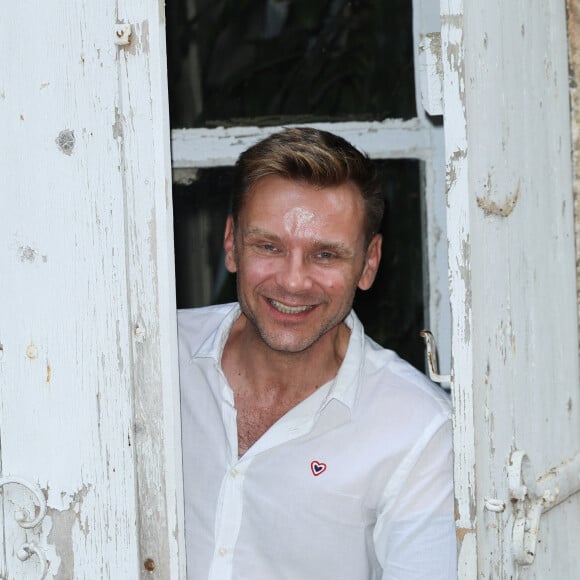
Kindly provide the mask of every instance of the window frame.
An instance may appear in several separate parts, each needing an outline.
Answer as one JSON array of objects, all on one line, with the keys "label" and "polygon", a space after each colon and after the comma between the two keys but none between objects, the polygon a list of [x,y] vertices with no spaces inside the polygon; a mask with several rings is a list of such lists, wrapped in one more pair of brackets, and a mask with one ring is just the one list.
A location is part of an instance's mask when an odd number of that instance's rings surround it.
[{"label": "window frame", "polygon": [[[175,129],[171,130],[172,162],[175,182],[190,179],[197,169],[233,166],[239,155],[251,145],[285,127],[309,126],[329,131],[344,138],[376,160],[412,159],[421,161],[422,178],[423,264],[425,322],[438,340],[439,367],[444,375],[449,373],[451,362],[451,328],[448,283],[445,183],[445,159],[443,127],[440,121],[441,87],[440,66],[429,66],[429,56],[436,58],[428,48],[439,35],[440,29],[439,2],[435,0],[413,0],[413,32],[415,93],[417,116],[409,120],[393,119],[365,122],[336,122],[287,124],[263,127],[251,126]],[[426,108],[438,116],[431,118]]]}]

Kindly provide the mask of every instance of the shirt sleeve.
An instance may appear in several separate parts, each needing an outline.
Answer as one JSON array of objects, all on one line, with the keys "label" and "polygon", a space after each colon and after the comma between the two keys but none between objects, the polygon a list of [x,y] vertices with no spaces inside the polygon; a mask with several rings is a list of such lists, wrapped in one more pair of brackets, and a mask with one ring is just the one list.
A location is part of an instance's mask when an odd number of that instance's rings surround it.
[{"label": "shirt sleeve", "polygon": [[411,454],[408,476],[402,474],[396,490],[390,490],[383,509],[378,517],[374,535],[376,555],[383,569],[382,580],[455,580],[457,576],[456,553],[457,549],[454,516],[452,435],[450,421],[446,421],[419,450]]}]

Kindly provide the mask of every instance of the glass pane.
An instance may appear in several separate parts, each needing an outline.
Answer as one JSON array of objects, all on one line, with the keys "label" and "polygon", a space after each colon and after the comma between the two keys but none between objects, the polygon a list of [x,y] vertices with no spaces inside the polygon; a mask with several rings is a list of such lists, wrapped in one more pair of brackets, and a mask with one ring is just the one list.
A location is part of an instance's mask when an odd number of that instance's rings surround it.
[{"label": "glass pane", "polygon": [[201,306],[235,300],[235,280],[225,269],[222,244],[225,221],[229,211],[232,186],[233,167],[197,170],[195,179],[188,185],[173,184],[174,237],[175,243],[176,277],[176,295],[178,308]]},{"label": "glass pane", "polygon": [[385,198],[385,213],[381,228],[383,239],[383,252],[381,264],[375,283],[368,291],[358,293],[354,305],[355,310],[365,326],[367,334],[380,344],[395,351],[418,369],[424,370],[424,344],[418,333],[424,328],[424,299],[423,278],[420,162],[416,160],[390,160],[376,162],[382,175]]},{"label": "glass pane", "polygon": [[[423,327],[422,242],[419,162],[407,160],[376,161],[382,175],[387,209],[381,226],[384,238],[382,264],[373,288],[356,296],[355,309],[370,336],[379,343],[396,351],[419,369],[424,370],[424,356],[423,343],[418,334]],[[177,297],[178,307],[183,308],[232,301],[236,299],[235,280],[225,269],[222,249],[223,227],[229,208],[233,168],[198,169],[197,178],[189,185],[174,184],[174,215]]]},{"label": "glass pane", "polygon": [[208,127],[224,125],[279,125],[285,123],[342,120],[367,120],[391,118],[410,118],[415,116],[412,35],[412,0],[172,0],[166,5],[170,103],[172,127]]}]

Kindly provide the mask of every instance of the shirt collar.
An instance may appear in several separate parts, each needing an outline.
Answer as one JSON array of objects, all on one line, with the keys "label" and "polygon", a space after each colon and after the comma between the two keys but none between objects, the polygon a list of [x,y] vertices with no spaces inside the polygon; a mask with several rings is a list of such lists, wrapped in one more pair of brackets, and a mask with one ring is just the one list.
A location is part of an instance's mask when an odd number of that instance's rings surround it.
[{"label": "shirt collar", "polygon": [[351,410],[355,405],[358,393],[360,382],[359,378],[362,372],[364,357],[364,352],[365,338],[363,325],[352,309],[345,319],[345,324],[350,328],[350,334],[348,346],[343,360],[328,396],[327,401],[331,399],[335,399],[341,402]]},{"label": "shirt collar", "polygon": [[230,333],[232,326],[242,312],[238,303],[232,303],[224,306],[225,315],[220,323],[216,328],[200,345],[196,351],[192,353],[192,358],[213,358],[220,365],[224,348]]},{"label": "shirt collar", "polygon": [[[365,335],[363,326],[352,309],[344,321],[350,330],[350,335],[346,353],[326,399],[326,404],[332,399],[338,400],[351,410],[356,402],[364,358]],[[225,316],[220,323],[192,355],[193,358],[213,358],[217,365],[221,365],[222,354],[230,332],[234,323],[242,312],[238,303],[232,303],[225,312]]]}]

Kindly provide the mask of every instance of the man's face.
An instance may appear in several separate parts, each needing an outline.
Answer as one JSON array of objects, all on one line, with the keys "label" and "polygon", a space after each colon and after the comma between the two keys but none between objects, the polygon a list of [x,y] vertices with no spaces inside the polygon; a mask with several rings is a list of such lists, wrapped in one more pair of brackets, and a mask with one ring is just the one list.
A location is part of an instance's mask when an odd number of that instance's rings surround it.
[{"label": "man's face", "polygon": [[318,189],[302,182],[289,181],[276,176],[268,176],[259,180],[248,193],[235,230],[231,216],[226,225],[224,245],[228,271],[237,273],[238,298],[242,311],[255,327],[261,339],[273,350],[287,352],[301,352],[315,345],[323,345],[325,340],[332,339],[351,307],[357,287],[366,290],[372,285],[378,268],[381,252],[379,234],[365,247],[364,216],[364,201],[357,187],[349,182],[340,186]]}]

